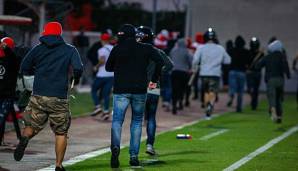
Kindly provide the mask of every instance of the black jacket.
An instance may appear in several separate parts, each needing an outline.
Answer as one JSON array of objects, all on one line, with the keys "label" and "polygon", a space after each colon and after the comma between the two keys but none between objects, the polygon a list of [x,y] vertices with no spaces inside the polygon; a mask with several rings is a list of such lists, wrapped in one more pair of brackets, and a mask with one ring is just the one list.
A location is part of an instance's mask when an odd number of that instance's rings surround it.
[{"label": "black jacket", "polygon": [[284,78],[284,74],[285,75],[289,78],[290,78],[290,73],[288,64],[287,59],[284,53],[278,51],[274,51],[276,52],[270,53],[267,56],[263,57],[261,61],[257,64],[257,68],[262,69],[260,68],[265,67],[266,70],[265,75],[265,79],[266,83],[270,78]]},{"label": "black jacket", "polygon": [[256,67],[256,66],[264,56],[264,53],[262,51],[256,50],[258,51],[254,50],[250,50],[249,53],[250,51],[250,56],[248,68],[249,71],[257,72],[261,72],[261,69]]},{"label": "black jacket", "polygon": [[230,70],[240,71],[245,72],[249,64],[249,62],[250,54],[248,50],[244,48],[237,48],[237,47],[231,50],[231,59]]},{"label": "black jacket", "polygon": [[19,70],[20,64],[20,59],[16,57],[16,56],[10,48],[6,47],[4,50],[5,55],[4,57],[0,57],[0,99],[13,98],[15,97],[16,86],[17,78]]},{"label": "black jacket", "polygon": [[156,65],[154,61],[151,61],[148,67],[148,79],[151,80],[151,78],[152,78],[154,74],[159,74],[166,73],[172,70],[173,66],[174,66],[173,62],[167,54],[162,50],[155,47],[153,48],[156,49],[159,53],[163,60],[163,63],[164,65],[162,69],[162,73],[156,73],[154,72],[159,72],[156,67]]},{"label": "black jacket", "polygon": [[33,48],[25,57],[23,61],[21,66],[21,70],[24,75],[33,75],[35,76],[33,88],[33,94],[36,95],[63,98],[67,98],[68,87],[69,83],[69,72],[70,68],[72,68],[74,76],[77,80],[79,78],[83,70],[82,62],[81,62],[79,54],[75,47],[65,43],[61,36],[53,36],[44,36],[39,39],[41,43]]},{"label": "black jacket", "polygon": [[158,51],[154,49],[152,45],[147,44],[139,43],[133,38],[129,38],[124,40],[113,48],[107,61],[106,66],[106,70],[110,72],[114,72],[114,93],[119,94],[127,93],[136,94],[142,94],[147,93],[147,88],[149,80],[147,73],[147,68],[151,60],[156,63],[156,67],[157,73],[156,71],[152,78],[152,81],[155,82],[159,79],[159,77],[163,63],[163,60]]}]

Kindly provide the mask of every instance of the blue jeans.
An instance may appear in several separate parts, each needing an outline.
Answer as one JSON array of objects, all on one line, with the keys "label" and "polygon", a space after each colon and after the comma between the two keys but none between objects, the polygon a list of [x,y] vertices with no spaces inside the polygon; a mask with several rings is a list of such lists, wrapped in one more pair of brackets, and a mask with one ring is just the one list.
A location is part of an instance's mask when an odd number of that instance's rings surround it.
[{"label": "blue jeans", "polygon": [[229,87],[230,87],[229,91],[229,95],[232,97],[234,97],[234,94],[238,93],[237,94],[237,111],[241,111],[242,109],[242,105],[244,89],[245,88],[246,76],[245,72],[232,70],[229,73]]},{"label": "blue jeans", "polygon": [[105,112],[109,111],[110,94],[113,84],[113,77],[96,77],[92,85],[91,93],[94,104],[96,106],[100,104],[100,97],[98,91],[100,88],[101,90],[100,95],[103,97],[104,101],[104,110]]},{"label": "blue jeans", "polygon": [[142,123],[144,114],[146,99],[146,94],[114,94],[113,99],[113,116],[111,132],[111,148],[112,150],[115,146],[116,147],[120,148],[121,134],[122,130],[122,126],[125,116],[126,111],[129,104],[131,104],[132,112],[132,116],[130,126],[130,135],[131,133],[129,152],[131,157],[136,156],[138,155],[140,146],[142,130]]},{"label": "blue jeans", "polygon": [[145,118],[147,121],[147,125],[146,129],[147,135],[147,140],[146,144],[154,145],[156,129],[156,114],[158,103],[159,97],[158,95],[148,94],[147,95],[146,107],[145,112]]}]

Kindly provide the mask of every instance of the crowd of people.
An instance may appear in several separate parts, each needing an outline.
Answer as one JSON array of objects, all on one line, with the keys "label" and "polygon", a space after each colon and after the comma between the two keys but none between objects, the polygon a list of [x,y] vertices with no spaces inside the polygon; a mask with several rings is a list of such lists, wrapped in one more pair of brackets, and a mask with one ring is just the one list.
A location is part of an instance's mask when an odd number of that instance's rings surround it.
[{"label": "crowd of people", "polygon": [[[206,119],[211,119],[214,106],[219,99],[218,95],[222,79],[224,89],[228,89],[229,100],[226,105],[231,107],[236,96],[236,112],[242,112],[243,96],[246,89],[251,97],[251,110],[257,110],[259,90],[262,76],[261,69],[265,68],[265,79],[269,104],[269,112],[274,122],[281,123],[283,113],[282,106],[285,77],[290,78],[290,73],[285,49],[280,40],[273,38],[268,43],[267,52],[261,49],[261,44],[259,39],[255,37],[251,38],[248,49],[245,48],[246,42],[242,36],[237,36],[235,41],[228,40],[226,49],[220,45],[218,36],[214,29],[210,28],[204,33],[198,32],[195,37],[195,41],[181,37],[177,32],[170,32],[163,30],[156,36],[150,27],[142,26],[136,27],[130,24],[122,25],[117,33],[117,43],[110,32],[102,33],[98,41],[88,50],[89,43],[82,31],[74,40],[74,46],[66,43],[62,37],[62,25],[57,22],[49,22],[44,26],[44,30],[39,39],[40,43],[27,52],[17,53],[13,39],[9,37],[1,38],[0,51],[0,116],[1,136],[4,132],[5,121],[9,113],[15,110],[14,106],[16,94],[17,77],[26,82],[34,76],[33,90],[31,89],[28,99],[28,103],[23,108],[23,116],[25,123],[25,129],[19,137],[19,142],[14,153],[14,157],[17,162],[22,159],[29,140],[41,131],[48,120],[56,138],[56,171],[65,170],[62,165],[67,143],[67,134],[70,126],[69,91],[74,85],[91,83],[91,95],[94,105],[94,110],[90,116],[100,115],[103,120],[107,120],[112,116],[111,133],[111,168],[119,168],[120,164],[119,160],[122,126],[127,108],[130,104],[132,111],[132,116],[130,130],[131,136],[129,149],[131,166],[137,168],[141,166],[138,158],[140,146],[143,119],[145,118],[147,135],[146,152],[150,155],[156,155],[154,147],[156,127],[156,115],[160,96],[164,110],[176,115],[186,107],[190,107],[191,97],[201,101],[201,105],[205,110]],[[93,76],[91,81],[85,67],[90,64]],[[298,57],[293,62],[293,70],[297,70],[296,66]],[[113,90],[113,106],[111,110],[110,99]],[[103,99],[103,108],[100,106]]]}]

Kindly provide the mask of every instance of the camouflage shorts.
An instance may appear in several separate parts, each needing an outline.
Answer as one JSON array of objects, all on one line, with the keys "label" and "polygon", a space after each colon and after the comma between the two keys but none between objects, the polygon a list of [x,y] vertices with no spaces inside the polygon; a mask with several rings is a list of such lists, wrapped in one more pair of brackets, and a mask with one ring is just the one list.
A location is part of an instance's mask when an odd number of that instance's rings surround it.
[{"label": "camouflage shorts", "polygon": [[25,125],[31,127],[35,130],[34,131],[38,132],[44,128],[47,122],[47,120],[49,120],[51,129],[52,129],[55,134],[62,135],[67,134],[71,121],[71,115],[69,109],[69,104],[67,99],[60,99],[56,97],[39,96],[33,95],[30,98],[30,99],[29,103],[25,110],[24,115]]},{"label": "camouflage shorts", "polygon": [[202,77],[203,87],[204,91],[207,92],[212,92],[217,93],[219,90],[219,81],[220,83],[219,77],[215,77],[209,76],[211,77]]}]

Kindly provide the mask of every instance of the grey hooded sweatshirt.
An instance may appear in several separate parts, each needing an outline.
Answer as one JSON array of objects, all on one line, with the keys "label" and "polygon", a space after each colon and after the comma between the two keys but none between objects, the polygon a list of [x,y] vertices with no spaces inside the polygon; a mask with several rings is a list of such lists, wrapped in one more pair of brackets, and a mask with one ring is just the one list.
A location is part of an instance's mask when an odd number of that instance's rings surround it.
[{"label": "grey hooded sweatshirt", "polygon": [[186,48],[186,43],[184,39],[179,39],[176,44],[176,47],[173,48],[170,53],[170,56],[174,64],[173,70],[183,71],[187,72],[191,69],[192,65],[192,57],[188,51],[187,46]]}]

